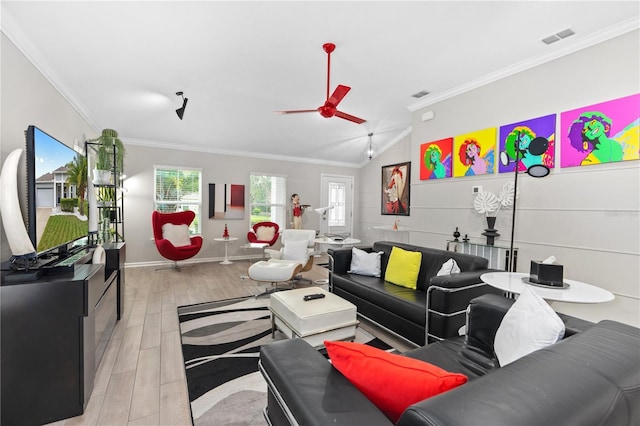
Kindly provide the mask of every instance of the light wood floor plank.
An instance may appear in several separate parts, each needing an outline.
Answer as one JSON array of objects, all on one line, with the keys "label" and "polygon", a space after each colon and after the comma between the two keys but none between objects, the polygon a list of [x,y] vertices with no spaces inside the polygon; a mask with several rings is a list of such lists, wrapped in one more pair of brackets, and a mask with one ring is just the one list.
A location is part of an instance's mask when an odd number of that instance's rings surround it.
[{"label": "light wood floor plank", "polygon": [[141,340],[142,337],[143,325],[135,325],[137,326],[127,327],[123,337],[121,345],[113,370],[114,374],[130,371],[135,371],[137,367]]},{"label": "light wood floor plank", "polygon": [[124,425],[128,423],[131,401],[135,378],[135,369],[121,373],[112,375],[109,385],[105,394],[103,402],[98,419],[97,425],[104,426]]},{"label": "light wood floor plank", "polygon": [[138,366],[136,373],[132,399],[131,408],[129,415],[129,421],[131,421],[153,415],[159,415],[160,389],[160,365],[161,361],[160,352],[160,347],[154,347],[149,349],[144,349],[140,351]]},{"label": "light wood floor plank", "polygon": [[180,380],[186,380],[179,332],[176,330],[162,334],[161,351],[161,357],[162,363],[160,372],[161,384],[165,384]]}]

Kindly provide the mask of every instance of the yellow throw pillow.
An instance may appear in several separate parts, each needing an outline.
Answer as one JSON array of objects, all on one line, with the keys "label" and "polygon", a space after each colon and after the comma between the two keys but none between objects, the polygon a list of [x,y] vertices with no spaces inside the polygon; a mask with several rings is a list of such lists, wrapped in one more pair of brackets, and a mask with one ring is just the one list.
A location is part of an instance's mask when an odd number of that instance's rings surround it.
[{"label": "yellow throw pillow", "polygon": [[420,269],[422,256],[421,252],[408,251],[395,246],[392,249],[385,273],[385,281],[401,286],[413,289],[417,289],[417,280]]}]

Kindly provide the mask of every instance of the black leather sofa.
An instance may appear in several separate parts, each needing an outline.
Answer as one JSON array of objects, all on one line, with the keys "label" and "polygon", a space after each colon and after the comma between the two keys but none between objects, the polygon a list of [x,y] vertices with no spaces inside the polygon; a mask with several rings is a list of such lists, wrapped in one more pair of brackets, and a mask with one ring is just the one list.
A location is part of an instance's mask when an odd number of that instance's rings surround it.
[{"label": "black leather sofa", "polygon": [[[500,294],[501,292],[482,282],[480,275],[494,270],[488,268],[488,260],[478,256],[394,242],[382,241],[374,243],[372,247],[358,247],[368,252],[383,252],[381,259],[381,278],[347,273],[351,266],[352,248],[329,249],[330,263],[330,291],[356,305],[358,314],[418,346],[425,344],[425,337],[428,330],[429,342],[457,336],[460,328],[464,325],[466,309],[471,299],[486,293]],[[419,251],[423,254],[416,290],[410,289],[385,282],[384,278],[390,253],[394,245],[409,251]],[[456,274],[437,276],[438,271],[449,258],[454,258],[462,272]]]},{"label": "black leather sofa", "polygon": [[[469,306],[468,335],[437,342],[408,352],[403,355],[429,362],[451,372],[463,373],[469,377],[468,383],[408,407],[397,422],[398,426],[435,425],[640,425],[640,329],[625,324],[606,320],[596,324],[559,314],[567,326],[564,339],[557,343],[532,353],[500,368],[493,351],[493,342],[497,328],[513,300],[494,295],[484,295],[473,300]],[[268,385],[268,399],[264,414],[270,425],[391,425],[391,421],[330,364],[325,357],[301,339],[293,339],[262,346],[259,365]]]}]

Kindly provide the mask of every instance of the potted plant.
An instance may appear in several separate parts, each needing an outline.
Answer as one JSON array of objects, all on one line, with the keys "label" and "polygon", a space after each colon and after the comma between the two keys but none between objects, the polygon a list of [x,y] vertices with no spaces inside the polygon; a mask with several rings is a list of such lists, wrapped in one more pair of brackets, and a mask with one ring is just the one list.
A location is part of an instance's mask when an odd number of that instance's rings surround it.
[{"label": "potted plant", "polygon": [[[117,131],[110,129],[104,129],[98,138],[89,141],[97,144],[94,173],[94,184],[107,184],[111,183],[114,166],[119,174],[123,169],[125,150],[122,141],[119,139]],[[115,150],[115,165],[114,162],[114,148]]]}]

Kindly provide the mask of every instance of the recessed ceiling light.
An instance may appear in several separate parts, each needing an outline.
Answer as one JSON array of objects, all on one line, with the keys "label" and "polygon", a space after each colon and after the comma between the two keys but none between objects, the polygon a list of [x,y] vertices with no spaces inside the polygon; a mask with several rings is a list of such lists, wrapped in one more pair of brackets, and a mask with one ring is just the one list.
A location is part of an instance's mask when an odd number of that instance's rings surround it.
[{"label": "recessed ceiling light", "polygon": [[429,94],[429,92],[425,90],[423,90],[421,91],[416,93],[411,96],[415,98],[420,98]]}]

